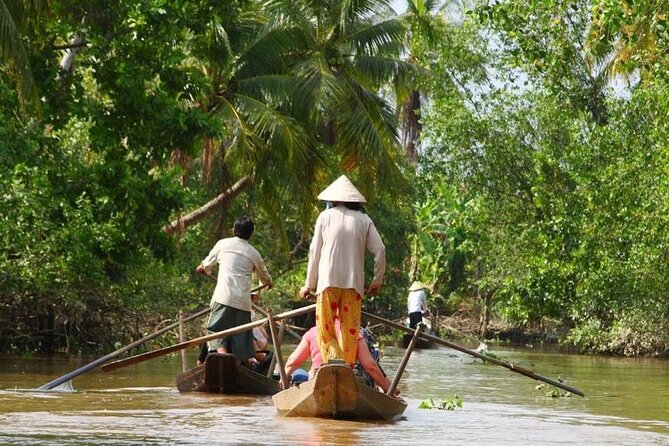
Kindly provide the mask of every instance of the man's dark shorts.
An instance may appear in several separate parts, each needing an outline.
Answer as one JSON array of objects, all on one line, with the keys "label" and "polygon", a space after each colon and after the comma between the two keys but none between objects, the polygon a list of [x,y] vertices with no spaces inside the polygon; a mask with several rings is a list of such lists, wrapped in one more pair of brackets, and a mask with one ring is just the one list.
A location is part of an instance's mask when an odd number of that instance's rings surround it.
[{"label": "man's dark shorts", "polygon": [[[208,334],[210,334],[252,322],[251,321],[251,313],[222,304],[215,302],[212,305],[209,320],[207,326]],[[220,347],[225,347],[228,353],[232,353],[241,360],[246,360],[254,356],[255,352],[253,344],[253,335],[252,330],[248,330],[241,333],[209,341],[209,350],[215,350]]]}]

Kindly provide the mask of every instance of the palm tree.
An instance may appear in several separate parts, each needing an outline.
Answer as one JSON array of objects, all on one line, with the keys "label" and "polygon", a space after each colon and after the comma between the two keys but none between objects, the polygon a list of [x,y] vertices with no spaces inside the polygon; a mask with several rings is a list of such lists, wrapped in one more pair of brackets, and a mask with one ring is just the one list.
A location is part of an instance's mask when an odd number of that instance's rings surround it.
[{"label": "palm tree", "polygon": [[[292,34],[296,45],[284,57],[288,71],[298,82],[298,95],[294,100],[294,114],[310,131],[319,151],[335,160],[336,168],[358,173],[358,183],[365,194],[371,198],[380,187],[392,189],[402,177],[399,171],[398,123],[393,107],[382,93],[382,88],[394,82],[404,83],[409,79],[412,66],[400,59],[406,32],[403,22],[394,14],[387,0],[365,0],[353,2],[346,0],[272,0],[267,3],[267,11],[274,29],[284,29]],[[332,178],[324,178],[324,169],[316,179],[322,183]]]},{"label": "palm tree", "polygon": [[[266,2],[260,11],[240,15],[231,22],[229,13],[224,20],[212,18],[206,44],[200,46],[209,63],[201,68],[211,77],[212,90],[201,106],[220,118],[224,130],[216,142],[207,144],[204,159],[213,159],[208,152],[212,150],[224,161],[224,174],[237,183],[208,203],[163,229],[167,232],[188,227],[254,184],[265,206],[276,206],[275,215],[286,196],[311,203],[315,190],[331,179],[326,172],[332,167],[358,173],[359,186],[369,198],[377,186],[397,187],[399,179],[397,121],[393,108],[381,94],[381,88],[393,80],[406,80],[411,66],[399,59],[406,29],[398,18],[380,19],[391,10],[386,0],[346,1],[275,0]],[[306,219],[310,208],[302,206]]]},{"label": "palm tree", "polygon": [[22,30],[26,29],[33,24],[44,10],[46,5],[46,0],[32,0],[14,1],[0,0],[0,61],[6,61],[11,69],[17,86],[20,102],[25,107],[38,105],[35,83],[29,61],[28,54],[22,40]]},{"label": "palm tree", "polygon": [[[220,125],[219,132],[205,137],[202,154],[203,177],[207,183],[215,175],[223,191],[206,204],[163,227],[165,233],[179,232],[202,220],[219,208],[227,206],[233,199],[254,184],[262,204],[274,214],[278,213],[282,193],[305,197],[310,194],[313,175],[309,174],[318,154],[309,151],[307,134],[302,124],[289,113],[290,109],[288,98],[295,95],[295,82],[282,71],[284,64],[281,56],[290,50],[291,36],[282,29],[272,29],[264,26],[266,19],[257,10],[239,9],[228,5],[211,15],[204,34],[193,38],[192,64],[208,77],[211,87],[192,103],[217,119]],[[213,173],[213,165],[221,166],[217,173]],[[293,181],[296,173],[300,174],[297,182]]]},{"label": "palm tree", "polygon": [[[402,17],[409,31],[409,42],[407,46],[408,61],[418,65],[420,56],[424,48],[434,49],[436,45],[441,32],[443,32],[445,23],[443,18],[440,14],[442,10],[441,2],[437,0],[406,0],[407,9]],[[406,89],[402,88],[398,89],[398,97],[400,117],[403,131],[402,140],[407,158],[411,161],[415,161],[419,153],[421,125],[420,121],[421,103],[421,92],[415,87],[417,83],[411,82],[412,88]]]},{"label": "palm tree", "polygon": [[604,65],[607,76],[611,78],[617,75],[629,76],[639,70],[642,76],[647,76],[654,70],[663,70],[666,65],[666,46],[668,40],[666,34],[666,18],[669,13],[669,4],[661,0],[645,0],[626,4],[619,8],[611,8],[599,1],[594,1],[592,6],[593,16],[588,38],[589,49],[599,58],[596,63]]}]

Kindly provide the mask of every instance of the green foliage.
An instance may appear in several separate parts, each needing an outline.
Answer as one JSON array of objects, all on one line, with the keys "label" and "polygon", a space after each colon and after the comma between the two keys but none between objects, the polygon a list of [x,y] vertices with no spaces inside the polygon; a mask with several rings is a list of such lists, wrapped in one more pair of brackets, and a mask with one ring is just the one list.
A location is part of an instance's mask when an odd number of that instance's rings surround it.
[{"label": "green foliage", "polygon": [[641,71],[642,79],[652,83],[655,77],[666,78],[666,53],[662,50],[669,42],[669,32],[667,20],[669,8],[666,2],[655,0],[645,0],[625,3],[614,0],[596,0],[591,2],[592,24],[588,37],[588,44],[596,55],[610,58],[609,69],[610,74],[633,75],[636,70]]},{"label": "green foliage", "polygon": [[[431,306],[450,312],[462,307],[495,309],[495,315],[519,327],[559,328],[564,341],[585,351],[632,355],[662,355],[669,344],[668,254],[669,79],[666,74],[666,5],[648,0],[620,7],[620,2],[604,0],[482,2],[460,22],[449,23],[436,16],[436,2],[411,2],[405,16],[396,18],[382,1],[318,4],[307,1],[152,0],[144,2],[0,2],[0,345],[9,350],[97,349],[136,337],[183,310],[208,302],[212,284],[193,278],[193,269],[219,237],[226,236],[236,215],[251,214],[260,225],[252,241],[267,260],[278,286],[264,295],[268,304],[291,307],[302,284],[312,221],[319,210],[314,193],[343,170],[358,183],[369,202],[368,209],[388,248],[388,273],[382,296],[366,299],[364,308],[392,318],[405,313],[406,286],[416,278],[432,284]],[[206,224],[191,228],[177,240],[160,229],[184,210],[200,206],[241,178],[252,180],[244,196],[226,203]],[[421,91],[422,104],[406,122],[425,145],[413,172],[406,168],[398,142],[400,111],[392,107]],[[630,73],[639,68],[642,80],[620,88],[608,83],[613,73]],[[60,66],[69,45],[75,68]]]},{"label": "green foliage", "polygon": [[[405,79],[409,66],[400,59],[404,26],[397,18],[380,18],[389,9],[382,0],[368,10],[368,4],[340,3],[338,12],[306,2],[184,1],[153,0],[146,2],[47,3],[44,13],[21,8],[42,2],[1,3],[0,130],[0,230],[2,303],[0,319],[22,321],[2,332],[3,339],[24,339],[8,348],[45,349],[72,348],[71,333],[78,334],[81,348],[97,348],[110,337],[135,337],[160,314],[170,317],[194,299],[207,302],[208,287],[190,284],[192,269],[238,214],[254,214],[267,223],[255,240],[276,274],[305,259],[305,249],[290,252],[301,240],[308,240],[315,190],[343,169],[358,180],[373,206],[392,216],[396,208],[392,198],[379,199],[378,185],[390,185],[392,191],[406,190],[396,138],[397,120],[388,101],[378,93],[393,80]],[[175,241],[160,229],[183,210],[202,204],[242,176],[252,179],[253,189],[244,200],[226,204],[226,212],[210,224]],[[10,111],[21,107],[14,84],[27,85],[34,81],[41,101],[40,113],[24,119]],[[407,213],[403,219],[384,223],[395,246],[393,262],[402,263],[403,235],[411,221]],[[302,269],[285,277],[286,289],[267,296],[290,305]],[[391,276],[387,290],[404,287],[398,267]],[[103,312],[102,317],[91,317],[109,337],[91,329],[85,315]],[[55,332],[49,348],[39,343]]]},{"label": "green foliage", "polygon": [[462,398],[455,394],[454,396],[436,400],[432,399],[423,400],[418,407],[420,409],[446,410],[453,411],[459,408],[461,409],[463,406],[463,402]]},{"label": "green foliage", "polygon": [[[500,2],[479,9],[474,16],[504,39],[496,54],[488,55],[498,83],[491,85],[482,80],[457,90],[445,81],[430,83],[434,104],[425,117],[424,136],[433,143],[428,152],[427,172],[438,172],[442,181],[457,185],[457,196],[472,199],[480,206],[475,230],[467,234],[473,246],[468,255],[467,283],[475,300],[478,290],[493,289],[496,313],[516,325],[542,327],[545,322],[571,335],[565,339],[588,351],[657,354],[668,341],[664,329],[666,317],[666,254],[667,250],[666,209],[668,187],[662,179],[667,165],[666,125],[659,117],[667,111],[667,88],[662,80],[637,86],[628,99],[605,90],[604,76],[587,63],[588,54],[581,46],[588,22],[577,2]],[[442,76],[448,75],[448,50],[441,50],[435,55],[445,68]],[[645,314],[645,324],[638,324],[640,314]],[[470,103],[459,99],[477,97]]]},{"label": "green foliage", "polygon": [[375,336],[381,344],[393,344],[398,341],[402,340],[406,332],[398,329],[393,329],[395,330],[386,331],[378,336]]}]

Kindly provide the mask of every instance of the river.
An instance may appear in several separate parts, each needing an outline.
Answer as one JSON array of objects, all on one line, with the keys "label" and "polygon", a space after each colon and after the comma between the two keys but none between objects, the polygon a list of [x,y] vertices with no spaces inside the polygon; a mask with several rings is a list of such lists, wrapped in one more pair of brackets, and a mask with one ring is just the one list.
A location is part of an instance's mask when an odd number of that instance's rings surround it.
[{"label": "river", "polygon": [[[669,361],[578,356],[525,348],[513,348],[490,345],[491,350],[501,359],[531,368],[542,376],[565,379],[568,384],[585,392],[586,398],[575,396],[549,397],[543,389],[536,389],[538,382],[498,366],[484,364],[464,354],[445,348],[415,351],[400,382],[400,391],[409,404],[403,418],[394,422],[360,422],[282,418],[277,416],[270,397],[243,397],[194,393],[181,395],[174,387],[174,378],[181,370],[180,355],[164,357],[111,372],[95,370],[75,378],[69,389],[44,392],[31,390],[94,359],[82,356],[30,357],[0,356],[0,444],[59,445],[211,444],[342,445],[371,444],[396,445],[625,445],[669,445]],[[456,394],[463,400],[462,408],[451,410],[418,409],[422,400],[452,398]],[[388,372],[394,372],[401,360],[402,350],[385,346],[382,363]],[[194,350],[188,360],[196,360]]]}]

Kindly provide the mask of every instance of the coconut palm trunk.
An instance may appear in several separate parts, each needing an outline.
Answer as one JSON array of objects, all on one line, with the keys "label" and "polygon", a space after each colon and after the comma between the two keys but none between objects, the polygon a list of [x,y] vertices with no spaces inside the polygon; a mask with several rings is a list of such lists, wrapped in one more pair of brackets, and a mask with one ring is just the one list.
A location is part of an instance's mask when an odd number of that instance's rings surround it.
[{"label": "coconut palm trunk", "polygon": [[161,228],[164,233],[169,234],[181,233],[189,227],[194,225],[206,218],[214,211],[226,205],[236,197],[245,191],[253,182],[250,176],[246,176],[239,180],[232,186],[207,203],[184,216],[180,217]]}]

